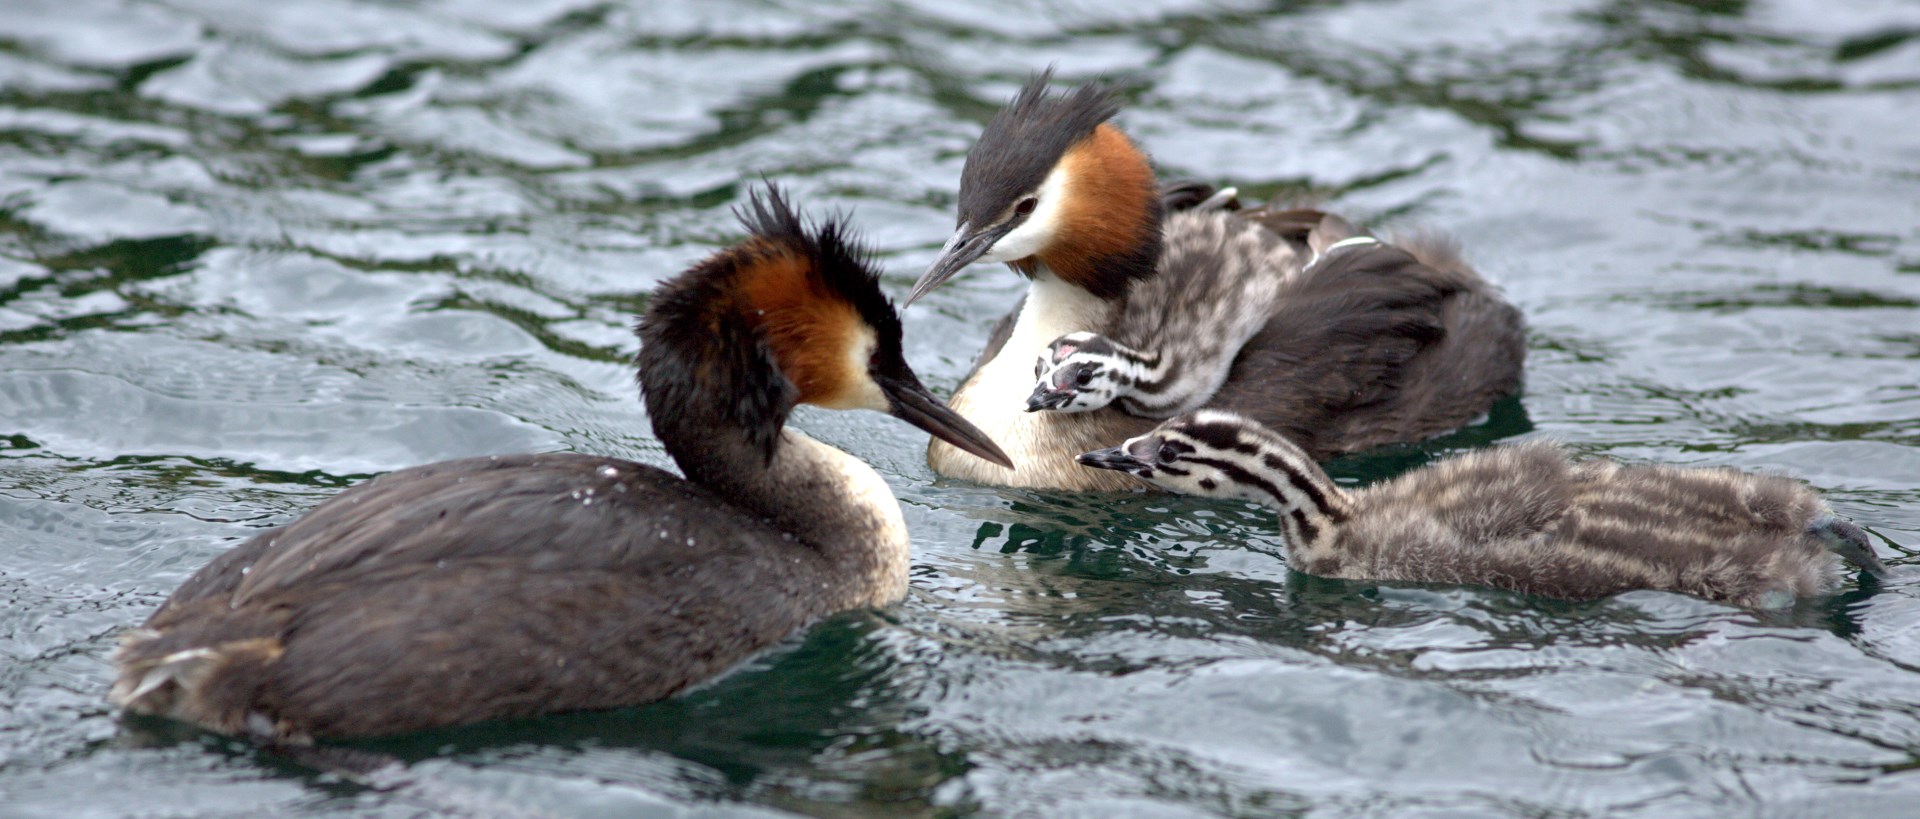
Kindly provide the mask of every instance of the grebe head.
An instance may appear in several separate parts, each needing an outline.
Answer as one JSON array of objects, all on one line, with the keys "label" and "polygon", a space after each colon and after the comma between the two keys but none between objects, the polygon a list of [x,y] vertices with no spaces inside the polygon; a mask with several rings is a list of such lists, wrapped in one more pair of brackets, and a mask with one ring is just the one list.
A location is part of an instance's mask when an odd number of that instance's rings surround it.
[{"label": "grebe head", "polygon": [[1051,70],[1033,75],[1008,106],[993,117],[967,156],[959,192],[958,229],[906,300],[909,305],[978,260],[1002,262],[1031,277],[1043,266],[1065,281],[1104,299],[1119,298],[1134,279],[1151,275],[1158,255],[1161,202],[1146,156],[1120,131],[1108,122],[1120,106],[1111,88],[1095,82],[1058,96],[1048,94]]},{"label": "grebe head", "polygon": [[700,436],[712,434],[715,419],[741,430],[748,442],[770,460],[786,417],[795,405],[805,403],[835,409],[869,409],[892,414],[969,453],[1012,469],[1010,460],[989,437],[929,393],[904,360],[900,319],[880,289],[868,255],[837,216],[812,225],[795,213],[777,188],[769,184],[736,213],[751,235],[744,242],[711,256],[660,287],[640,324],[639,377],[655,431],[683,468],[691,468],[681,453],[697,454]]},{"label": "grebe head", "polygon": [[1027,411],[1086,412],[1106,407],[1117,399],[1122,390],[1132,384],[1125,374],[1129,362],[1122,358],[1105,337],[1092,332],[1075,332],[1057,338],[1036,361],[1035,373],[1037,382],[1027,404]]}]

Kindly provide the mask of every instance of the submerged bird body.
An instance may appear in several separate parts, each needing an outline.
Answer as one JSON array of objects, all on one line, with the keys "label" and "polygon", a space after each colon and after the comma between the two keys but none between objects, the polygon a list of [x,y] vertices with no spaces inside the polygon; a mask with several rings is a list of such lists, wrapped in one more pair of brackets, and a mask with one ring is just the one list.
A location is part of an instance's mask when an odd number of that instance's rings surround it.
[{"label": "submerged bird body", "polygon": [[573,453],[472,458],[397,471],[344,492],[289,525],[260,534],[214,560],[179,588],[115,656],[121,672],[110,699],[136,713],[160,715],[274,742],[375,735],[566,710],[608,708],[657,700],[710,676],[829,613],[892,603],[905,593],[909,543],[898,505],[880,476],[859,460],[782,426],[796,403],[886,410],[988,457],[1004,459],[986,439],[927,395],[899,355],[900,328],[859,252],[844,243],[837,224],[809,231],[773,191],[742,216],[755,236],[661,286],[641,324],[640,374],[655,432],[688,477],[632,462]]},{"label": "submerged bird body", "polygon": [[[1161,351],[1182,411],[1195,404],[1234,409],[1293,433],[1317,459],[1394,441],[1416,440],[1466,423],[1518,388],[1525,341],[1521,318],[1443,242],[1415,237],[1393,251],[1407,263],[1308,266],[1314,239],[1352,230],[1337,218],[1313,211],[1236,211],[1203,187],[1158,190],[1145,155],[1108,120],[1118,109],[1109,92],[1092,85],[1050,97],[1045,73],[1032,79],[991,123],[968,155],[960,190],[960,228],[908,299],[921,297],[976,260],[1005,262],[1032,281],[1024,301],[994,329],[980,359],[949,404],[1004,446],[1020,470],[1010,472],[935,442],[928,460],[937,473],[986,483],[1083,490],[1137,487],[1132,478],[1081,468],[1074,459],[1080,452],[1146,431],[1154,422],[1114,406],[1073,413],[1024,412],[1035,387],[1035,363],[1051,357],[1049,346],[1067,334],[1092,333],[1140,351]],[[1134,408],[1151,415],[1170,411],[1163,406]]]},{"label": "submerged bird body", "polygon": [[1874,575],[1885,572],[1860,529],[1834,516],[1812,490],[1788,479],[1727,469],[1624,465],[1604,460],[1575,462],[1556,444],[1530,442],[1470,453],[1365,489],[1343,490],[1287,439],[1236,414],[1206,410],[1166,422],[1150,433],[1083,457],[1090,465],[1129,472],[1164,488],[1195,495],[1252,500],[1277,510],[1292,567],[1305,573],[1336,578],[1471,584],[1565,599],[1591,599],[1636,589],[1668,590],[1751,607],[1772,608],[1834,591],[1842,557]]},{"label": "submerged bird body", "polygon": [[[130,709],[194,722],[223,733],[294,737],[366,736],[554,711],[616,707],[665,697],[831,611],[887,604],[904,586],[907,563],[903,522],[877,508],[861,579],[848,583],[847,569],[699,486],[645,465],[584,455],[546,454],[455,461],[394,472],[345,492],[290,525],[259,535],[223,555],[177,591],[130,641],[119,659],[126,673],[115,693]],[[756,593],[795,603],[736,610],[736,577],[762,578]],[[823,585],[841,594],[817,596]]]}]

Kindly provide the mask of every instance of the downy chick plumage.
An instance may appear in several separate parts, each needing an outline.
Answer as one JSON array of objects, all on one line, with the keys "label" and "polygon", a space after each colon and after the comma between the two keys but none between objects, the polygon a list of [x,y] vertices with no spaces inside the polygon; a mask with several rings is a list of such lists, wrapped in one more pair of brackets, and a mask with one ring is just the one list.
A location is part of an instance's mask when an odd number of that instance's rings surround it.
[{"label": "downy chick plumage", "polygon": [[1886,572],[1863,531],[1832,513],[1812,489],[1789,479],[1728,469],[1627,465],[1603,459],[1574,461],[1562,447],[1546,442],[1527,442],[1465,454],[1366,488],[1346,490],[1333,483],[1302,449],[1275,432],[1237,414],[1207,410],[1173,419],[1117,447],[1086,453],[1084,464],[1129,473],[1163,488],[1200,496],[1251,500],[1276,510],[1292,569],[1333,578],[1470,584],[1564,599],[1591,599],[1640,588],[1674,591],[1748,607],[1775,608],[1835,590],[1842,557],[1874,576]]}]

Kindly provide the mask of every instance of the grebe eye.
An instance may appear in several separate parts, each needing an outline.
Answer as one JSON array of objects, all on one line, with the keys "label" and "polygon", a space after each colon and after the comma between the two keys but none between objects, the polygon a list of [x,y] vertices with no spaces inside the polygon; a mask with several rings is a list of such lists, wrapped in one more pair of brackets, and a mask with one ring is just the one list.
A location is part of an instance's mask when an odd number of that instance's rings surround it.
[{"label": "grebe eye", "polygon": [[1087,386],[1091,381],[1093,377],[1093,371],[1089,369],[1080,369],[1075,376],[1075,385],[1082,387]]},{"label": "grebe eye", "polygon": [[1015,207],[1015,213],[1019,215],[1027,215],[1032,213],[1037,207],[1037,197],[1028,197],[1019,201]]},{"label": "grebe eye", "polygon": [[1169,441],[1161,445],[1157,454],[1158,461],[1161,463],[1171,463],[1177,460],[1178,456],[1177,450]]}]

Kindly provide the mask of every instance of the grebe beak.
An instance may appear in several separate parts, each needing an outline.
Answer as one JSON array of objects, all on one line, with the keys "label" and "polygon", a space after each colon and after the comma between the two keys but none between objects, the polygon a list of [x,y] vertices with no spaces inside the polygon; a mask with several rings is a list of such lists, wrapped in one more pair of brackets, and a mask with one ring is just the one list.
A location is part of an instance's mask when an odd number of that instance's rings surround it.
[{"label": "grebe beak", "polygon": [[875,380],[889,401],[891,414],[964,451],[1010,470],[1016,469],[1011,460],[990,437],[937,399],[909,372],[903,377],[884,377]]},{"label": "grebe beak", "polygon": [[948,280],[989,251],[1003,237],[1015,227],[1014,221],[1010,221],[976,230],[969,224],[962,224],[942,249],[941,254],[917,282],[903,304],[910,305]]}]

